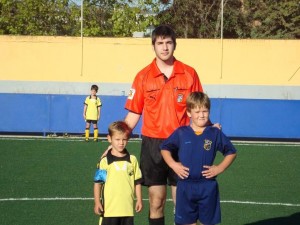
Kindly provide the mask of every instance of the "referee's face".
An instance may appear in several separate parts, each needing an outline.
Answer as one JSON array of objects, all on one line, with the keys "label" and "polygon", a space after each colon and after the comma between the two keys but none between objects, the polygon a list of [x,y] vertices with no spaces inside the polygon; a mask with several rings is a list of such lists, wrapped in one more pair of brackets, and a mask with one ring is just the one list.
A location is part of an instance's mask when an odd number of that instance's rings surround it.
[{"label": "referee's face", "polygon": [[173,61],[173,56],[175,49],[175,44],[171,38],[172,37],[166,37],[158,36],[153,46],[154,51],[155,51],[157,61],[158,60],[160,60],[166,63],[172,63]]}]

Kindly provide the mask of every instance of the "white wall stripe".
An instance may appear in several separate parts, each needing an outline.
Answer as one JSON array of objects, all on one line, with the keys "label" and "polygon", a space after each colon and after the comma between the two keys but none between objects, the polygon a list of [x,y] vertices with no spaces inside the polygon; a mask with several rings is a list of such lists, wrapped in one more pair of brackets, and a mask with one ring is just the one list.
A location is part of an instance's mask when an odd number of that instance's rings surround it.
[{"label": "white wall stripe", "polygon": [[[210,98],[226,98],[249,99],[269,99],[292,100],[300,100],[300,90],[299,86],[289,86],[281,85],[283,86],[273,85],[239,85],[217,84],[203,84],[204,91],[208,94]],[[0,93],[36,94],[50,94],[73,95],[89,95],[90,86],[94,83],[90,82],[66,82],[32,81],[16,81],[2,80],[0,83]],[[99,83],[96,82],[95,84],[99,85],[99,95],[120,96],[127,96],[131,87],[131,83],[107,83],[103,82]]]}]

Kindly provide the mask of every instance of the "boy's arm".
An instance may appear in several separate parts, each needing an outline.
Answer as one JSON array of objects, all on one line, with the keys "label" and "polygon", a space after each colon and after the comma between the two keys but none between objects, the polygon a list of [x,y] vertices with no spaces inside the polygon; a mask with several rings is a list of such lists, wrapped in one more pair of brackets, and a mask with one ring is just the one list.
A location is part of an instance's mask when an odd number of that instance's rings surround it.
[{"label": "boy's arm", "polygon": [[135,210],[136,212],[140,212],[141,211],[143,207],[142,198],[142,189],[141,184],[136,184],[135,187],[136,201]]},{"label": "boy's arm", "polygon": [[97,120],[99,121],[100,120],[101,112],[101,107],[99,105],[97,108],[98,113],[97,114]]},{"label": "boy's arm", "polygon": [[98,183],[94,183],[94,213],[98,215],[101,215],[102,214],[104,210],[103,211],[103,207],[100,201],[100,194],[101,186],[104,184]]},{"label": "boy's arm", "polygon": [[86,119],[86,114],[87,106],[88,105],[84,104],[83,114],[83,118]]},{"label": "boy's arm", "polygon": [[236,157],[236,153],[232,154],[230,154],[225,156],[221,163],[218,165],[214,165],[210,166],[206,165],[202,166],[207,170],[204,170],[202,173],[202,175],[207,178],[212,178],[224,172],[233,162]]},{"label": "boy's arm", "polygon": [[189,175],[189,168],[188,168],[184,166],[179,162],[176,162],[173,158],[170,151],[161,149],[161,153],[163,158],[168,166],[182,179],[187,178]]}]

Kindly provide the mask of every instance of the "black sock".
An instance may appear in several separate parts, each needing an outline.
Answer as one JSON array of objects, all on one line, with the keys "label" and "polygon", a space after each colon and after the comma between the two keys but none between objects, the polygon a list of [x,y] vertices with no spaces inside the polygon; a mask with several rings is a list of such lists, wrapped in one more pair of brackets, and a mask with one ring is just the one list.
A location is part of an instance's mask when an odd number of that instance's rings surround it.
[{"label": "black sock", "polygon": [[155,219],[149,218],[149,225],[165,225],[164,217],[160,217],[162,218],[157,218]]}]

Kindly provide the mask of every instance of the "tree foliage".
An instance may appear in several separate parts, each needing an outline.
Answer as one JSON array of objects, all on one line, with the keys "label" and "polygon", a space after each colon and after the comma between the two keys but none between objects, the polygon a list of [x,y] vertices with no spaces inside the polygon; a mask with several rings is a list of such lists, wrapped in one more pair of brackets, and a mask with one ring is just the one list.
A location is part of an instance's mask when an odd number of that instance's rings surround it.
[{"label": "tree foliage", "polygon": [[[298,0],[212,0],[118,0],[83,0],[83,7],[84,11],[83,20],[83,35],[92,37],[97,36],[105,36],[126,37],[131,36],[134,31],[144,31],[150,26],[155,26],[159,24],[169,24],[175,29],[178,37],[189,38],[220,38],[222,29],[223,38],[258,38],[295,39],[300,38],[300,4]],[[81,33],[81,11],[80,0],[0,0],[0,34],[25,35],[56,35],[79,36]],[[222,1],[224,6],[223,17],[221,12],[222,6]],[[220,22],[223,21],[223,30]]]},{"label": "tree foliage", "polygon": [[28,35],[62,35],[69,34],[73,35],[74,28],[76,21],[71,17],[72,13],[73,6],[69,4],[69,0],[55,0],[57,1],[39,0],[38,2],[34,0],[1,0],[0,3],[0,33],[3,34]]},{"label": "tree foliage", "polygon": [[158,14],[159,9],[155,1],[151,1],[137,0],[129,4],[123,1],[120,1],[114,5],[114,11],[111,19],[110,20],[113,26],[113,32],[114,36],[131,36],[133,32],[138,31],[145,31],[147,27],[152,25],[156,25],[160,22],[156,18],[157,12]]},{"label": "tree foliage", "polygon": [[[281,1],[267,0],[223,0],[224,11],[223,18],[223,34],[224,38],[299,38],[300,34],[300,2],[297,0],[285,0]],[[163,1],[166,5],[172,3],[172,6],[166,11],[159,13],[160,21],[171,25],[176,28],[177,33],[180,37],[199,38],[219,38],[221,26],[221,5],[222,1],[200,0],[171,0]]]},{"label": "tree foliage", "polygon": [[251,28],[249,36],[252,38],[287,38],[285,39],[294,38],[300,38],[300,2],[295,0],[274,1],[272,0],[266,0],[262,1],[248,1],[245,3],[246,13],[246,17],[248,20],[248,26]]}]

